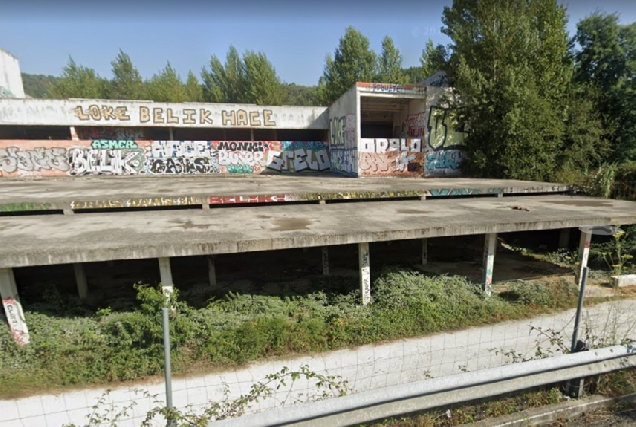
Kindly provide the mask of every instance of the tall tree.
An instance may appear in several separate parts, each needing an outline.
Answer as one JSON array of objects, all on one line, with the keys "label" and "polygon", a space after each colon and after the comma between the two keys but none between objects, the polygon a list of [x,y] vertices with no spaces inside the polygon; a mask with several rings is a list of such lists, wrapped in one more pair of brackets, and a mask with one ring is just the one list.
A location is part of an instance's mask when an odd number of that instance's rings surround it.
[{"label": "tall tree", "polygon": [[245,81],[245,95],[244,102],[254,103],[258,105],[281,105],[284,98],[284,91],[280,80],[273,66],[262,52],[246,51],[243,56],[243,60]]},{"label": "tall tree", "polygon": [[169,61],[165,68],[158,74],[153,75],[147,85],[147,95],[148,99],[158,102],[186,102],[186,90],[175,69],[171,65]]},{"label": "tall tree", "polygon": [[185,87],[186,97],[187,102],[203,102],[203,89],[201,84],[193,72],[189,71],[186,81]]},{"label": "tall tree", "polygon": [[144,83],[140,74],[137,68],[133,66],[132,62],[129,56],[120,49],[118,55],[111,63],[112,67],[113,77],[109,85],[109,98],[114,99],[130,100],[141,99],[144,93]]},{"label": "tall tree", "polygon": [[595,13],[578,22],[575,40],[580,47],[575,54],[575,79],[588,89],[587,97],[593,100],[595,107],[600,114],[603,127],[603,135],[610,141],[615,161],[636,161],[636,84],[634,80],[636,76],[636,23],[620,25],[618,15]]},{"label": "tall tree", "polygon": [[63,68],[62,75],[54,83],[51,87],[49,93],[50,97],[59,99],[74,98],[104,98],[106,84],[104,79],[98,76],[95,70],[83,66],[77,65],[70,55],[67,65]]},{"label": "tall tree", "polygon": [[319,100],[324,105],[330,105],[349,89],[357,82],[371,82],[374,78],[376,66],[376,55],[370,48],[370,43],[367,37],[350,25],[340,40],[339,45],[336,49],[333,58],[330,54],[326,58],[323,74],[319,82]]},{"label": "tall tree", "polygon": [[572,65],[567,59],[569,42],[566,27],[566,9],[555,0],[454,0],[452,6],[444,8],[442,31],[451,38],[452,53],[450,66],[453,71],[453,81],[461,100],[461,118],[469,131],[465,143],[469,161],[467,165],[474,173],[485,176],[534,180],[549,179],[555,168],[555,161],[562,147],[565,130],[564,110],[567,103],[566,92],[571,81]]},{"label": "tall tree", "polygon": [[226,62],[224,66],[215,54],[211,57],[209,70],[204,67],[201,72],[203,83],[203,92],[205,101],[212,102],[242,102],[246,97],[246,79],[244,65],[237,50],[234,46],[230,46],[226,58]]},{"label": "tall tree", "polygon": [[378,73],[375,81],[386,83],[404,84],[408,81],[408,77],[404,73],[402,66],[402,56],[399,50],[395,46],[391,37],[387,36],[386,35],[382,42],[382,48],[380,56],[378,58]]},{"label": "tall tree", "polygon": [[436,47],[431,39],[429,39],[424,50],[422,52],[420,59],[421,66],[424,79],[429,77],[439,71],[448,71],[447,67],[448,63],[448,54],[446,49],[443,45],[439,44]]}]

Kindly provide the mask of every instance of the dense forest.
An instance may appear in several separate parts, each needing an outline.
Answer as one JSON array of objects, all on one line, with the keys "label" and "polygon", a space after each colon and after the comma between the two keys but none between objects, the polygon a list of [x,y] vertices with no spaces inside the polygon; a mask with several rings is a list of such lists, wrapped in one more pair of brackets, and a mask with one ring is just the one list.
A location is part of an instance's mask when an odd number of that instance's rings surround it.
[{"label": "dense forest", "polygon": [[70,57],[59,77],[24,75],[25,91],[33,97],[145,99],[169,102],[234,102],[264,105],[330,105],[357,81],[395,83],[417,83],[440,69],[447,74],[454,93],[442,102],[465,132],[465,172],[477,176],[534,180],[573,181],[600,169],[612,176],[621,174],[636,179],[636,93],[636,23],[621,23],[617,14],[595,12],[577,22],[575,35],[567,32],[567,8],[554,0],[456,0],[443,9],[441,30],[452,41],[447,45],[434,45],[430,39],[423,47],[419,67],[402,68],[402,54],[388,36],[383,39],[380,52],[372,51],[368,38],[354,27],[347,28],[333,54],[326,57],[322,74],[316,86],[301,86],[282,82],[272,64],[262,52],[246,51],[241,54],[231,45],[223,61],[214,55],[198,76],[191,70],[183,80],[168,61],[164,69],[148,79],[143,79],[129,56],[122,50],[112,61],[112,78],[104,78],[90,68],[78,64]]}]

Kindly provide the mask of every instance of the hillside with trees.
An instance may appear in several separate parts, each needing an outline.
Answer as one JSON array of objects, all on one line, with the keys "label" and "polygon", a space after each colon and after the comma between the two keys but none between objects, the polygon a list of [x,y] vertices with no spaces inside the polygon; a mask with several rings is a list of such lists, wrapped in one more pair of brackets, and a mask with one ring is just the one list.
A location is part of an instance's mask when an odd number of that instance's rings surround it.
[{"label": "hillside with trees", "polygon": [[596,170],[636,182],[636,103],[636,23],[621,24],[617,14],[593,13],[578,22],[573,37],[567,31],[567,9],[554,0],[484,0],[478,3],[472,0],[455,0],[443,10],[442,31],[452,40],[447,46],[436,45],[430,40],[423,46],[419,66],[404,68],[402,55],[389,36],[383,38],[380,52],[372,51],[368,38],[354,27],[348,27],[332,54],[326,55],[322,76],[314,87],[282,82],[274,66],[262,52],[246,51],[242,53],[230,45],[224,60],[213,55],[199,74],[190,71],[184,80],[169,62],[149,79],[143,79],[129,56],[121,50],[112,63],[112,78],[100,77],[95,70],[75,63],[71,56],[59,77],[24,74],[25,92],[33,97],[66,98],[146,99],[169,102],[232,102],[265,105],[330,105],[356,82],[417,83],[439,70],[446,71],[456,96],[445,100],[448,108],[467,132],[465,171],[474,176],[574,182]]}]

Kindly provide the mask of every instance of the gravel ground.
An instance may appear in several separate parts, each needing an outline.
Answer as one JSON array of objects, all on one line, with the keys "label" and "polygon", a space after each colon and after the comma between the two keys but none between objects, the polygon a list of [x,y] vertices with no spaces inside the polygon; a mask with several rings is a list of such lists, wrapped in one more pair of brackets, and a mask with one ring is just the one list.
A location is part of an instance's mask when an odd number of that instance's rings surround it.
[{"label": "gravel ground", "polygon": [[566,421],[559,421],[543,425],[540,427],[624,427],[632,427],[636,426],[636,407],[632,407],[631,409],[620,412],[611,412],[603,411],[587,414],[581,417],[577,417]]}]

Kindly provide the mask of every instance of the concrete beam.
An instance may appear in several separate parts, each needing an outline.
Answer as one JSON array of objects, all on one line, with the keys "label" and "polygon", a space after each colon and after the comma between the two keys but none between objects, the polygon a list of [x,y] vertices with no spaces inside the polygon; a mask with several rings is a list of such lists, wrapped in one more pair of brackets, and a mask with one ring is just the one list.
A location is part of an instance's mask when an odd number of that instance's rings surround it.
[{"label": "concrete beam", "polygon": [[74,263],[73,268],[74,266],[74,271],[76,282],[78,288],[78,292],[80,299],[86,299],[88,294],[87,279],[83,263]]},{"label": "concrete beam", "polygon": [[329,263],[329,258],[328,247],[324,246],[326,247],[322,247],[322,265],[323,275],[328,275],[330,274]]},{"label": "concrete beam", "polygon": [[171,270],[170,261],[170,257],[161,257],[158,259],[159,261],[160,276],[163,293],[167,296],[173,292],[174,288],[173,280]]},{"label": "concrete beam", "polygon": [[569,248],[569,245],[571,230],[570,228],[564,228],[560,230],[558,247],[561,249],[565,249]]},{"label": "concrete beam", "polygon": [[21,303],[20,302],[14,277],[13,270],[9,268],[0,268],[0,295],[7,319],[14,339],[18,345],[22,346],[29,343],[29,334]]},{"label": "concrete beam", "polygon": [[358,246],[359,259],[360,279],[361,292],[362,304],[365,305],[369,304],[371,301],[371,287],[370,264],[370,256],[369,243],[359,243]]},{"label": "concrete beam", "polygon": [[216,288],[217,286],[217,281],[215,263],[215,257],[213,256],[208,256],[207,258],[209,283],[212,288]]},{"label": "concrete beam", "polygon": [[591,238],[592,240],[592,234],[590,233],[581,232],[578,253],[578,260],[577,269],[575,273],[575,279],[577,286],[580,291],[581,285],[583,268],[587,266],[589,257]]},{"label": "concrete beam", "polygon": [[489,233],[485,235],[485,238],[483,260],[483,289],[486,295],[490,296],[492,291],[492,283],[494,264],[495,254],[496,250],[497,234],[495,233]]}]

